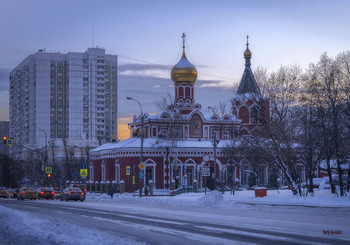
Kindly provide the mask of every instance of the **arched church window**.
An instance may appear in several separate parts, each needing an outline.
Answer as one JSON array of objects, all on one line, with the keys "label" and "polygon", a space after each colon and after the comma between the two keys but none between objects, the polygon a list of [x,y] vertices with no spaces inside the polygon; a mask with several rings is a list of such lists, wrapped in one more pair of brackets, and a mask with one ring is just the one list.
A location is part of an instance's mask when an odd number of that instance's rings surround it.
[{"label": "arched church window", "polygon": [[183,87],[179,87],[179,97],[183,97],[184,95]]},{"label": "arched church window", "polygon": [[249,122],[249,112],[247,108],[243,106],[243,107],[240,108],[238,114],[238,118],[243,120],[243,123],[248,124]]},{"label": "arched church window", "polygon": [[185,89],[185,96],[186,98],[190,97],[190,89],[191,88],[187,87]]},{"label": "arched church window", "polygon": [[202,122],[199,116],[200,115],[194,115],[191,120],[191,125],[190,123],[191,129],[191,137],[194,138],[201,138],[202,136]]},{"label": "arched church window", "polygon": [[253,108],[251,111],[251,123],[255,124],[258,123],[259,119],[259,115],[258,110],[257,108]]}]

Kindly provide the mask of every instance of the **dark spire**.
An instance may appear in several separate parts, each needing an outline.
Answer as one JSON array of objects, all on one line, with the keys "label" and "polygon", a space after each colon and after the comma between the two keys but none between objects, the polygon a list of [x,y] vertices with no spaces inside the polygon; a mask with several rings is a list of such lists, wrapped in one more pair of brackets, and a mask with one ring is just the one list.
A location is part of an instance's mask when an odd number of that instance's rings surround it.
[{"label": "dark spire", "polygon": [[249,93],[260,95],[260,91],[250,67],[251,65],[250,60],[252,56],[252,54],[250,50],[249,49],[249,44],[248,40],[249,36],[247,34],[247,38],[246,49],[244,53],[244,57],[246,61],[245,64],[245,68],[239,87],[237,91],[237,95]]}]

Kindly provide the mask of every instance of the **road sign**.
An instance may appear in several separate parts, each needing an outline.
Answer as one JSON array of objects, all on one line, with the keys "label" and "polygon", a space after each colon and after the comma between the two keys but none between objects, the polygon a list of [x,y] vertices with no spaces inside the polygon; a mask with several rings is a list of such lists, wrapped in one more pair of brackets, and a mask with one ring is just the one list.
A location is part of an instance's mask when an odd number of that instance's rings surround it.
[{"label": "road sign", "polygon": [[81,164],[81,169],[87,169],[87,164]]},{"label": "road sign", "polygon": [[5,143],[9,146],[12,146],[13,144],[13,139],[7,139],[7,143]]},{"label": "road sign", "polygon": [[210,176],[210,172],[202,172],[202,176]]},{"label": "road sign", "polygon": [[133,176],[133,184],[135,184],[135,176]]},{"label": "road sign", "polygon": [[202,172],[210,172],[210,167],[202,167]]},{"label": "road sign", "polygon": [[210,163],[207,162],[203,164],[203,167],[210,167]]},{"label": "road sign", "polygon": [[139,178],[143,179],[145,175],[144,172],[140,172],[139,174]]},{"label": "road sign", "polygon": [[126,175],[130,175],[130,166],[126,166]]},{"label": "road sign", "polygon": [[142,170],[144,170],[145,166],[143,163],[141,163],[137,166]]},{"label": "road sign", "polygon": [[46,167],[46,172],[47,174],[52,173],[52,167]]},{"label": "road sign", "polygon": [[203,156],[203,160],[204,162],[208,162],[210,160],[210,156],[206,154],[204,155]]},{"label": "road sign", "polygon": [[81,177],[85,176],[86,178],[87,174],[87,169],[80,169],[80,176],[83,176]]}]

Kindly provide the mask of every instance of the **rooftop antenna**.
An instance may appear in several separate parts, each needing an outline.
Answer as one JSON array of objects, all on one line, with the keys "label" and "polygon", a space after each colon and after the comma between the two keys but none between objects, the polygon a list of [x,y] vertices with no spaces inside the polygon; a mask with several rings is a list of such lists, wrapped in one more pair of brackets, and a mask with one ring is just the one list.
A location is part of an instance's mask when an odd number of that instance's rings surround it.
[{"label": "rooftop antenna", "polygon": [[92,27],[92,48],[94,48],[94,22],[93,20]]},{"label": "rooftop antenna", "polygon": [[183,43],[183,47],[182,45],[183,51],[183,55],[185,55],[185,40],[186,36],[184,32],[182,35]]}]

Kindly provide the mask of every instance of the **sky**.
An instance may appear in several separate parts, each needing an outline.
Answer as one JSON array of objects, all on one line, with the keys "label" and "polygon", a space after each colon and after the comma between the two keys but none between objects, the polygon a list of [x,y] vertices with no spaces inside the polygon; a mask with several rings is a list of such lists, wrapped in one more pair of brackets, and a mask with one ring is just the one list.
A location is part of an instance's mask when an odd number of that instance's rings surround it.
[{"label": "sky", "polygon": [[142,104],[144,112],[155,114],[158,110],[156,103],[168,94],[174,95],[174,88],[170,76],[171,69],[181,57],[182,33],[186,33],[186,47],[187,57],[197,68],[199,74],[195,86],[195,102],[202,104],[203,109],[217,105],[221,102],[226,103],[228,109],[230,99],[234,96],[244,69],[243,53],[245,49],[246,35],[249,35],[250,49],[253,55],[251,61],[253,70],[260,66],[267,68],[268,72],[276,71],[280,66],[298,64],[305,70],[310,62],[317,62],[322,53],[327,52],[332,58],[341,52],[349,50],[350,38],[350,18],[348,13],[350,1],[279,1],[191,0],[166,1],[162,0],[73,0],[0,0],[0,121],[9,121],[8,100],[9,72],[17,66],[24,58],[40,49],[46,49],[46,52],[85,52],[87,48],[98,46],[104,48],[108,54],[118,55],[119,68],[118,75],[118,97],[119,139],[129,138],[127,124],[134,114],[141,113],[137,102],[125,100],[127,96],[137,99]]}]

